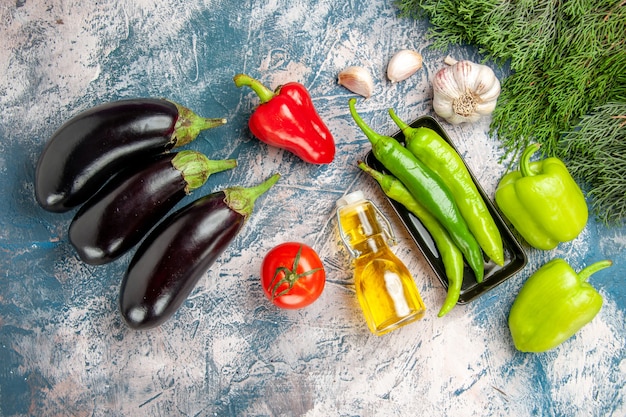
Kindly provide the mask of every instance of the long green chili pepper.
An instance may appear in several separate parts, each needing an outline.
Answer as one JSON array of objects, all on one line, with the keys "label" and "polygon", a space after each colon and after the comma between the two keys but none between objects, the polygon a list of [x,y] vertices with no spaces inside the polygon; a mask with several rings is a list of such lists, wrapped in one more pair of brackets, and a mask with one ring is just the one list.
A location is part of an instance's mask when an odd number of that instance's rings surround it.
[{"label": "long green chili pepper", "polygon": [[393,109],[389,109],[390,116],[403,133],[405,137],[405,145],[408,150],[430,168],[438,174],[451,191],[462,215],[467,223],[470,230],[486,255],[499,265],[504,265],[504,254],[502,238],[499,230],[462,159],[452,146],[447,142],[435,131],[427,127],[413,128],[399,118],[395,113]]},{"label": "long green chili pepper", "polygon": [[408,150],[392,137],[382,135],[377,133],[362,120],[355,108],[356,99],[352,98],[349,102],[352,117],[371,143],[374,156],[383,164],[387,170],[402,182],[410,192],[441,224],[448,232],[454,242],[463,254],[470,267],[474,272],[477,283],[482,282],[484,274],[484,261],[480,247],[469,229],[458,208],[450,191],[437,174],[420,161]]},{"label": "long green chili pepper", "polygon": [[463,280],[464,265],[462,253],[456,246],[445,229],[433,215],[420,203],[413,197],[405,186],[398,179],[391,175],[383,173],[372,168],[360,160],[358,166],[378,182],[382,190],[387,196],[403,205],[406,209],[417,217],[430,234],[440,254],[448,281],[448,289],[446,298],[437,316],[443,318],[457,303],[459,298]]}]

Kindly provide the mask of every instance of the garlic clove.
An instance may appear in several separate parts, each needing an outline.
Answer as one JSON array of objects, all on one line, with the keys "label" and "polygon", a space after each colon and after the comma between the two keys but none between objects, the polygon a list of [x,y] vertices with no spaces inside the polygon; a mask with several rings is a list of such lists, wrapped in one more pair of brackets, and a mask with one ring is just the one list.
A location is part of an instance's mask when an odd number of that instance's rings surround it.
[{"label": "garlic clove", "polygon": [[373,80],[371,75],[365,68],[357,66],[349,66],[338,74],[338,84],[343,86],[349,90],[366,98],[369,98],[373,92],[374,86]]},{"label": "garlic clove", "polygon": [[418,71],[422,66],[422,55],[415,51],[404,49],[396,53],[390,60],[387,67],[387,78],[393,83],[405,80]]},{"label": "garlic clove", "polygon": [[458,87],[456,80],[452,71],[447,68],[442,68],[436,73],[432,84],[434,96],[434,100],[448,102],[458,98],[462,92]]},{"label": "garlic clove", "polygon": [[488,101],[477,104],[475,112],[478,114],[486,116],[489,115],[495,110],[497,102],[494,100],[492,101]]}]

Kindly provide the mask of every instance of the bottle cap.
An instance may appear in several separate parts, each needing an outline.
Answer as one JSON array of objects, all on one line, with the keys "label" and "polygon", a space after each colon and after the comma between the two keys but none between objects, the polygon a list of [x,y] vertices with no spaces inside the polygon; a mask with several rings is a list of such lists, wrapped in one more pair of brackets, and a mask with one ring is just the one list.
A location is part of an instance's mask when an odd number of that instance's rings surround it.
[{"label": "bottle cap", "polygon": [[364,195],[361,190],[357,190],[344,196],[338,200],[336,202],[336,207],[339,208],[355,203],[366,200],[365,199]]}]

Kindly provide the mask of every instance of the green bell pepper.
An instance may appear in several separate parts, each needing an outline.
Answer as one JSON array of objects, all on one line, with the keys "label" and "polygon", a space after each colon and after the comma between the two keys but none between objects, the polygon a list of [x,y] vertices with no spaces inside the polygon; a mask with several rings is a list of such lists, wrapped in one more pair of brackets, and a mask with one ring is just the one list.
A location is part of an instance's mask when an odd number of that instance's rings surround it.
[{"label": "green bell pepper", "polygon": [[538,249],[547,250],[553,249],[561,242],[569,241],[577,237],[584,228],[588,219],[588,208],[583,193],[561,160],[553,157],[540,161],[530,162],[530,158],[539,148],[540,144],[532,144],[524,150],[519,163],[519,170],[508,173],[501,180],[495,192],[495,201],[504,215],[529,245]]},{"label": "green bell pepper", "polygon": [[599,261],[588,266],[577,274],[565,260],[556,258],[542,266],[525,282],[513,303],[509,314],[508,323],[515,347],[521,352],[543,352],[554,348],[562,343],[591,321],[600,310],[603,302],[602,296],[586,281],[593,273],[613,265],[610,260]]}]

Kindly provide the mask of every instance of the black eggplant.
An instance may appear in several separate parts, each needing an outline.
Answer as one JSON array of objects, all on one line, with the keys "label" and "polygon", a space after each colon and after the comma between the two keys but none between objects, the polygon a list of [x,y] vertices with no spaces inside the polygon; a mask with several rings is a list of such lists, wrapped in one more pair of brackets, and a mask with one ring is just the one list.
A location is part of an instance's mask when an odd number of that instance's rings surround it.
[{"label": "black eggplant", "polygon": [[126,168],[116,175],[78,210],[69,227],[69,239],[81,259],[88,264],[97,265],[113,261],[136,245],[179,201],[193,190],[203,185],[211,174],[236,167],[236,159],[211,161],[199,151],[185,150],[177,153],[161,154],[138,166]]},{"label": "black eggplant", "polygon": [[154,228],[141,244],[132,259],[121,284],[119,304],[122,316],[128,326],[134,329],[145,329],[160,325],[173,315],[188,296],[199,280],[237,235],[252,212],[257,198],[271,188],[280,177],[279,173],[275,174],[264,182],[252,188],[233,187],[207,195],[176,211]]},{"label": "black eggplant", "polygon": [[212,119],[200,117],[187,108],[167,100],[150,98],[146,99],[129,99],[101,104],[78,114],[62,125],[48,141],[40,157],[36,168],[35,189],[36,200],[44,209],[54,212],[65,212],[83,203],[95,193],[112,175],[131,163],[136,163],[138,159],[147,158],[186,144],[194,140],[201,131],[224,124],[226,119]]}]

